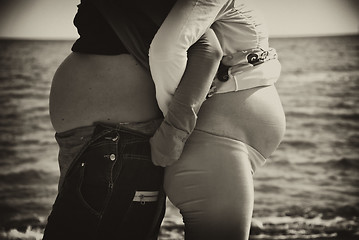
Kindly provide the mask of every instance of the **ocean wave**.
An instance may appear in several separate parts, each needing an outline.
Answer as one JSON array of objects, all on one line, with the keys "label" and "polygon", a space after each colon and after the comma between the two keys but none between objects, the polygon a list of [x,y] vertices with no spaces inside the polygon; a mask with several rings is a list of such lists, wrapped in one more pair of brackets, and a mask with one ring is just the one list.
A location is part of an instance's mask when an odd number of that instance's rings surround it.
[{"label": "ocean wave", "polygon": [[281,146],[285,148],[288,147],[294,147],[298,149],[305,149],[312,148],[316,148],[316,143],[308,141],[300,140],[283,140],[285,141],[281,142]]},{"label": "ocean wave", "polygon": [[[26,170],[17,172],[4,173],[0,174],[0,179],[1,185],[12,185],[14,186],[19,184],[24,185],[31,185],[35,183],[43,183],[44,181],[49,182],[53,182],[51,181],[58,178],[51,173],[40,170],[28,169],[30,170]],[[34,162],[35,160],[30,158],[26,161],[29,162]]]},{"label": "ocean wave", "polygon": [[256,191],[258,191],[262,193],[266,193],[277,194],[281,193],[285,190],[281,187],[276,185],[268,184],[258,184],[256,187]]},{"label": "ocean wave", "polygon": [[10,112],[10,111],[8,112],[2,112],[2,118],[1,116],[2,120],[0,121],[3,121],[7,119],[18,119],[19,117],[19,113],[15,112]]},{"label": "ocean wave", "polygon": [[5,91],[16,90],[28,89],[34,86],[32,86],[32,81],[27,81],[32,79],[33,76],[30,74],[23,74],[17,73],[13,75],[8,74],[10,75],[9,76],[3,77],[1,79],[3,83],[2,86],[2,91],[7,92]]},{"label": "ocean wave", "polygon": [[329,162],[329,165],[334,168],[345,169],[352,169],[359,170],[359,159],[357,158],[342,158],[338,160],[333,160]]},{"label": "ocean wave", "polygon": [[318,206],[306,207],[294,205],[295,206],[288,206],[281,208],[275,209],[278,214],[278,218],[288,218],[288,217],[293,219],[298,218],[302,218],[308,220],[309,222],[314,221],[319,221],[330,222],[335,221],[338,217],[349,220],[354,220],[359,221],[357,217],[359,214],[359,204],[355,205],[346,205],[339,206],[335,207],[323,206]]},{"label": "ocean wave", "polygon": [[359,134],[352,134],[354,135],[350,135],[347,140],[347,142],[348,142],[350,146],[354,147],[359,148]]},{"label": "ocean wave", "polygon": [[359,125],[357,121],[354,121],[343,119],[343,121],[328,122],[327,124],[322,124],[314,123],[306,125],[313,128],[321,126],[323,130],[330,131],[330,132],[347,131],[349,130],[354,133],[355,132],[359,132]]},{"label": "ocean wave", "polygon": [[313,118],[313,120],[324,119],[334,119],[355,120],[359,120],[359,113],[342,111],[331,111],[328,107],[328,112],[326,111],[321,112],[315,111],[316,112],[302,111],[297,110],[295,111],[286,111],[286,116],[288,117],[292,117],[296,119],[304,119]]},{"label": "ocean wave", "polygon": [[[323,219],[322,215],[319,214],[314,217],[310,218],[298,216],[285,216],[253,217],[251,225],[250,240],[255,240],[259,239],[264,240],[290,240],[288,239],[297,240],[312,239],[323,240],[353,240],[359,238],[358,225],[359,225],[357,220],[349,220],[342,217],[336,217],[329,219]],[[165,221],[162,225],[161,228],[159,240],[183,240],[184,228],[183,223]]]},{"label": "ocean wave", "polygon": [[[335,220],[325,221],[318,219],[307,220],[298,218],[294,219],[284,218],[276,218],[273,217],[269,218],[253,219],[251,227],[250,240],[255,240],[259,239],[264,240],[299,240],[310,239],[323,240],[338,239],[353,240],[359,238],[359,234],[356,228],[356,223],[352,221],[346,221],[341,218],[336,218]],[[25,230],[20,230],[15,228],[13,229],[0,231],[0,237],[4,240],[13,240],[17,239],[28,240],[40,240],[43,236],[43,228],[28,226]],[[183,224],[172,223],[174,224],[162,224],[158,240],[184,240],[184,228]]]},{"label": "ocean wave", "polygon": [[337,65],[329,67],[326,69],[324,70],[329,70],[337,72],[345,72],[347,73],[349,71],[356,71],[358,70],[357,65],[358,64],[352,63],[348,63],[350,64],[341,65]]},{"label": "ocean wave", "polygon": [[43,115],[45,112],[45,115],[49,115],[48,110],[49,112],[49,108],[47,104],[46,105],[32,106],[31,108],[25,109],[24,110],[23,114],[29,114],[31,113],[33,115]]},{"label": "ocean wave", "polygon": [[42,139],[26,139],[21,136],[23,135],[18,135],[20,136],[14,136],[14,138],[2,139],[0,139],[0,149],[13,148],[21,146],[26,147],[31,146],[35,146],[41,144],[39,143],[43,144],[44,140],[43,142]]},{"label": "ocean wave", "polygon": [[355,107],[355,103],[342,101],[343,102],[339,102],[333,106],[335,107],[333,108],[340,109],[344,109],[351,110]]},{"label": "ocean wave", "polygon": [[0,231],[0,235],[1,239],[6,240],[20,240],[18,239],[25,240],[41,240],[43,236],[43,230],[38,228],[33,228],[29,226],[28,226],[25,231],[20,231],[17,229],[13,229],[6,231]]},{"label": "ocean wave", "polygon": [[343,157],[338,159],[333,159],[326,161],[304,161],[295,163],[295,165],[302,166],[315,166],[322,167],[328,169],[347,170],[359,170],[359,158],[354,157],[352,158],[347,157]]},{"label": "ocean wave", "polygon": [[353,220],[349,220],[339,217],[333,219],[327,220],[322,219],[319,215],[317,217],[310,219],[299,217],[278,217],[256,218],[256,226],[252,227],[251,232],[251,239],[273,239],[271,240],[280,239],[346,239],[344,240],[358,239],[359,233],[357,229],[358,225],[358,222]]},{"label": "ocean wave", "polygon": [[6,97],[8,99],[2,98],[3,102],[8,102],[5,100],[10,99],[25,99],[30,100],[30,99],[46,101],[47,100],[49,95],[48,90],[47,90],[43,92],[37,92],[27,91],[19,92],[21,91],[3,93]]},{"label": "ocean wave", "polygon": [[344,114],[334,115],[343,119],[350,120],[359,120],[359,113],[346,113],[348,114]]},{"label": "ocean wave", "polygon": [[[295,240],[312,239],[323,240],[338,239],[353,240],[359,238],[358,225],[358,219],[348,219],[340,216],[336,216],[331,218],[323,218],[322,214],[318,213],[310,217],[306,216],[299,216],[295,215],[291,216],[269,216],[265,217],[255,216],[252,220],[250,236],[250,240],[255,240],[259,239],[264,240]],[[43,235],[43,230],[46,222],[44,218],[32,219],[32,223],[25,219],[21,222],[19,222],[17,227],[13,225],[11,228],[2,228],[0,235],[1,239],[6,240],[14,239],[33,240],[41,239]],[[184,240],[184,226],[182,221],[166,221],[165,217],[160,230],[159,240]]]},{"label": "ocean wave", "polygon": [[359,159],[357,158],[349,158],[343,157],[345,158],[335,159],[325,162],[315,162],[309,163],[311,162],[299,163],[302,164],[310,164],[318,166],[323,166],[324,168],[342,170],[359,170]]}]

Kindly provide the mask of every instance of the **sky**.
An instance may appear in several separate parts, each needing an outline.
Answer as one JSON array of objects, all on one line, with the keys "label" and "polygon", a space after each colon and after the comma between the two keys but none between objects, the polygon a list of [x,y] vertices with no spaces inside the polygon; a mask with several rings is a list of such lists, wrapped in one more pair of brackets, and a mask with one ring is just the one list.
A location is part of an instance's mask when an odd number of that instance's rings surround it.
[{"label": "sky", "polygon": [[[359,0],[249,0],[253,2],[262,13],[268,25],[269,31],[271,37],[282,37],[336,35],[359,34]],[[0,38],[19,38],[42,39],[74,39],[78,36],[72,22],[77,10],[76,6],[80,0],[0,0]]]}]

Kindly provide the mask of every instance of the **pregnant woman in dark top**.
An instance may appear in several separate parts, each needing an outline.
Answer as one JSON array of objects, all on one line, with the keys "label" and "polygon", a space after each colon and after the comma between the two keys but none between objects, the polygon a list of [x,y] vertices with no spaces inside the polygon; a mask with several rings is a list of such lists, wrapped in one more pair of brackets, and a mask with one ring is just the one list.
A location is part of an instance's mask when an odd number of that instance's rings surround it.
[{"label": "pregnant woman in dark top", "polygon": [[[163,168],[154,166],[151,161],[149,139],[162,121],[162,114],[156,103],[154,86],[149,71],[137,60],[129,52],[97,7],[90,0],[83,0],[79,6],[74,22],[81,37],[73,44],[72,52],[59,67],[53,79],[50,97],[50,115],[59,146],[59,157],[60,173],[59,192],[48,220],[43,239],[74,239],[78,240],[83,239],[157,239],[158,231],[164,212],[165,197],[162,189],[163,183]],[[152,21],[137,21],[141,11],[137,9],[136,13],[125,19],[123,23],[133,30],[133,25],[143,29],[141,39],[147,39],[148,46],[158,27]],[[163,5],[157,12],[168,12],[169,6]],[[126,8],[120,8],[126,13]]]}]

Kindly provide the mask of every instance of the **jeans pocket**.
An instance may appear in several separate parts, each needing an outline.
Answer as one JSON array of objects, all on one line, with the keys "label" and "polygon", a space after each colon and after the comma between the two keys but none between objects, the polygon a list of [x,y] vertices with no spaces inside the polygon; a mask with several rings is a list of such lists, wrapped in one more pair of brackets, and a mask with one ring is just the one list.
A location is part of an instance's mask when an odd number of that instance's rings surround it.
[{"label": "jeans pocket", "polygon": [[153,228],[158,220],[155,216],[157,215],[158,207],[158,201],[154,202],[147,202],[144,204],[140,202],[133,201],[130,206],[126,214],[124,221],[122,222],[122,226],[128,234],[128,239],[146,239],[153,230]]},{"label": "jeans pocket", "polygon": [[122,136],[122,142],[119,148],[118,162],[113,166],[112,173],[113,186],[111,195],[101,220],[99,231],[99,239],[111,239],[116,235],[118,239],[129,240],[139,240],[156,239],[160,224],[163,218],[164,208],[164,201],[159,197],[164,195],[162,190],[163,178],[163,168],[154,166],[151,161],[150,148],[148,138],[141,138],[137,136],[130,136],[128,139],[124,133]]},{"label": "jeans pocket", "polygon": [[125,179],[123,178],[129,179],[125,176],[131,176],[131,194],[130,203],[123,217],[121,225],[121,229],[125,229],[126,237],[125,239],[147,239],[152,234],[157,235],[163,217],[165,202],[164,204],[163,181],[163,168],[155,166],[152,163],[149,156],[143,156],[132,154],[131,157],[125,157],[124,163],[125,161],[124,167],[127,171],[123,171],[118,180]]},{"label": "jeans pocket", "polygon": [[73,165],[72,173],[66,180],[54,203],[52,211],[48,219],[48,222],[44,234],[44,240],[50,239],[48,240],[66,239],[70,240],[81,239],[93,239],[100,221],[100,216],[97,212],[85,205],[79,190],[83,176],[83,170],[81,165]]},{"label": "jeans pocket", "polygon": [[89,210],[101,215],[104,211],[109,200],[111,196],[113,183],[112,177],[113,171],[114,166],[118,160],[116,157],[116,144],[110,144],[106,142],[102,144],[96,143],[96,145],[91,147],[81,156],[79,160],[81,163],[81,180],[78,194],[85,207],[89,208]]}]

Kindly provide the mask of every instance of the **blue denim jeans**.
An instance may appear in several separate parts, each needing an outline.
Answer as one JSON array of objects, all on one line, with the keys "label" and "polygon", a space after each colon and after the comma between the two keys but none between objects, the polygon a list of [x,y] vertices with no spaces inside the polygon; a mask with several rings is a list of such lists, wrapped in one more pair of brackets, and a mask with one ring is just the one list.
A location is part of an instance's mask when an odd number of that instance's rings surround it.
[{"label": "blue denim jeans", "polygon": [[47,240],[62,239],[84,239],[88,240],[97,239],[144,240],[156,240],[159,228],[164,215],[165,207],[165,195],[163,189],[163,168],[152,165],[149,141],[151,136],[142,132],[127,128],[122,125],[111,126],[99,123],[94,126],[92,135],[79,151],[71,163],[62,182],[45,230],[43,239]]}]

